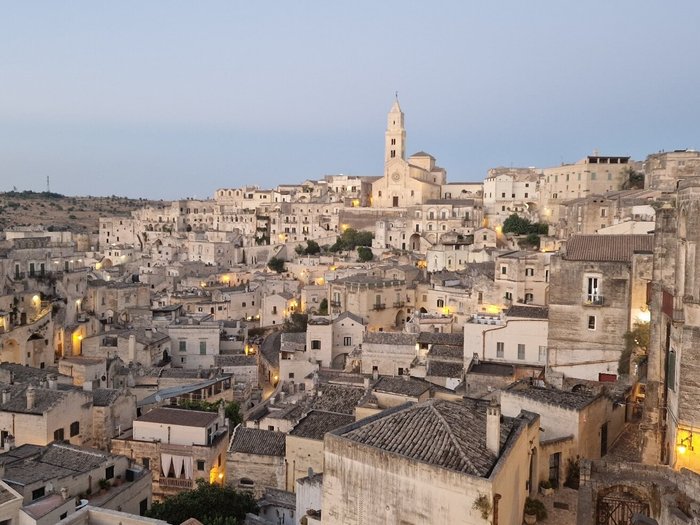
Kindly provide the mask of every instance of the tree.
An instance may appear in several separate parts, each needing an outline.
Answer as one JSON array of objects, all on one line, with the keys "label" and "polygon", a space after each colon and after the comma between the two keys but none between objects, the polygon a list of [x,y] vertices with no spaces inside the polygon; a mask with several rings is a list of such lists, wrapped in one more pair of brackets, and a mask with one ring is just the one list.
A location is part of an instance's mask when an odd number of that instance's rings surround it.
[{"label": "tree", "polygon": [[549,226],[544,223],[532,223],[529,219],[521,217],[516,214],[512,214],[503,222],[503,233],[513,233],[517,235],[527,235],[531,234],[540,235],[548,235]]},{"label": "tree", "polygon": [[308,320],[308,315],[298,312],[294,312],[284,321],[284,328],[283,328],[285,332],[305,332],[307,328]]},{"label": "tree", "polygon": [[273,257],[268,262],[268,268],[278,273],[282,273],[286,270],[285,265],[285,261],[279,258]]},{"label": "tree", "polygon": [[308,240],[307,242],[307,246],[304,252],[305,254],[309,255],[313,255],[317,254],[321,252],[321,249],[319,245],[316,241],[312,240]]},{"label": "tree", "polygon": [[297,255],[301,255],[304,254],[305,250],[304,246],[300,244],[295,247],[295,252]]},{"label": "tree", "polygon": [[181,523],[191,518],[195,518],[205,525],[234,525],[243,523],[246,513],[256,513],[258,508],[253,497],[249,493],[238,492],[231,487],[208,483],[200,478],[197,482],[196,489],[180,493],[170,497],[161,502],[155,502],[150,510],[145,514],[149,517],[166,521],[170,523]]},{"label": "tree", "polygon": [[647,322],[636,322],[633,326],[632,330],[624,334],[625,346],[620,356],[618,370],[618,374],[629,374],[632,355],[636,352],[642,360],[646,357],[650,339],[650,324]]},{"label": "tree", "polygon": [[645,181],[645,176],[643,172],[639,172],[635,170],[632,166],[628,166],[622,171],[623,179],[622,189],[643,189]]},{"label": "tree", "polygon": [[358,255],[358,257],[361,262],[365,262],[373,260],[374,256],[371,249],[367,247],[363,246],[359,246],[357,249]]},{"label": "tree", "polygon": [[242,417],[240,413],[240,407],[238,403],[233,401],[226,403],[222,400],[215,402],[209,402],[205,400],[192,400],[184,399],[179,402],[178,408],[189,410],[193,410],[209,412],[217,412],[221,404],[224,403],[225,417],[229,420],[230,428],[234,428],[237,425],[242,422]]},{"label": "tree", "polygon": [[372,232],[362,231],[358,231],[352,228],[346,228],[343,232],[339,238],[338,236],[336,243],[330,247],[330,251],[334,252],[355,250],[356,246],[371,246],[374,236]]},{"label": "tree", "polygon": [[324,299],[322,299],[319,305],[319,314],[322,315],[328,315],[328,301],[325,297]]}]

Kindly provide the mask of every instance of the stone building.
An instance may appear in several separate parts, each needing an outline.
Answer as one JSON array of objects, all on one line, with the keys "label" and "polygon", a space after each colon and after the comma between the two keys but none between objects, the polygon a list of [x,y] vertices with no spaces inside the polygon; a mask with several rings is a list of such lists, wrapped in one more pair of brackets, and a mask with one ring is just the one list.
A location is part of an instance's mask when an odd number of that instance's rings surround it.
[{"label": "stone building", "polygon": [[212,483],[226,483],[226,450],[228,442],[228,430],[222,412],[217,413],[171,408],[156,408],[133,421],[133,429],[112,440],[112,452],[126,456],[151,471],[152,477],[153,497],[158,501],[183,491],[194,489],[196,479],[202,478]]},{"label": "stone building", "polygon": [[524,500],[538,483],[536,470],[531,465],[530,451],[537,448],[539,440],[539,418],[533,414],[523,414],[515,418],[502,416],[498,405],[490,406],[488,402],[472,400],[456,402],[435,399],[416,404],[398,406],[326,434],[323,486],[323,524],[400,524],[461,523],[479,525],[484,523],[482,513],[502,525],[521,525]]},{"label": "stone building", "polygon": [[406,132],[404,125],[404,115],[396,99],[388,115],[385,137],[385,164],[383,177],[372,184],[371,206],[382,208],[404,208],[412,205],[421,204],[430,199],[441,199],[441,187],[446,181],[446,171],[435,164],[435,158],[422,151],[411,156],[406,160],[405,148]]},{"label": "stone building", "polygon": [[630,158],[625,156],[611,156],[589,155],[575,163],[543,169],[539,190],[539,204],[540,220],[555,225],[560,219],[560,205],[569,200],[583,197],[588,194],[598,194],[610,191],[622,189],[627,177],[630,167]]},{"label": "stone building", "polygon": [[541,175],[535,168],[509,168],[502,167],[489,169],[483,184],[483,191],[484,213],[488,220],[490,226],[495,227],[502,224],[511,214],[516,214],[536,222],[537,218],[538,188]]},{"label": "stone building", "polygon": [[645,184],[645,188],[667,192],[673,192],[677,189],[679,181],[700,176],[700,152],[690,149],[685,149],[659,153],[648,155],[644,163]]},{"label": "stone building", "polygon": [[353,422],[355,418],[351,415],[317,410],[313,410],[302,418],[286,437],[285,459],[287,467],[285,491],[296,491],[296,480],[308,474],[310,468],[315,472],[324,472],[324,435],[328,432]]},{"label": "stone building", "polygon": [[634,323],[648,321],[647,287],[651,279],[652,254],[654,235],[583,235],[571,237],[562,253],[552,256],[549,301],[548,363],[551,368],[568,376],[598,380],[600,374],[616,375],[624,343],[623,335],[633,327]]},{"label": "stone building", "polygon": [[502,290],[503,300],[506,304],[522,303],[527,304],[546,305],[548,300],[550,268],[550,260],[553,253],[534,251],[521,251],[503,253],[497,256],[495,262],[495,283]]},{"label": "stone building", "polygon": [[208,316],[201,319],[193,318],[180,318],[168,326],[167,330],[171,341],[171,349],[170,356],[173,366],[178,367],[194,369],[201,367],[207,369],[213,366],[216,358],[220,353],[220,336],[222,328],[222,322],[213,320]]},{"label": "stone building", "polygon": [[653,279],[651,291],[651,332],[648,353],[647,384],[644,415],[641,427],[644,431],[643,462],[653,464],[665,464],[677,468],[685,467],[700,473],[700,438],[696,430],[700,427],[700,392],[698,380],[700,373],[698,353],[700,349],[700,281],[698,274],[700,267],[696,252],[700,237],[700,178],[689,178],[679,182],[677,194],[671,198],[658,210],[655,232]]},{"label": "stone building", "polygon": [[411,367],[418,354],[417,345],[417,334],[397,332],[369,332],[365,335],[362,347],[362,354],[361,373],[366,374],[375,374],[391,376],[408,374]]},{"label": "stone building", "polygon": [[[0,454],[0,462],[5,482],[24,498],[19,522],[38,525],[53,525],[76,512],[76,499],[83,499],[86,494],[91,495],[91,505],[114,510],[120,509],[135,514],[143,514],[151,505],[151,489],[149,476],[145,470],[132,466],[126,457],[60,443],[52,443],[45,446],[24,445]],[[104,487],[100,485],[99,480],[103,480]]]},{"label": "stone building", "polygon": [[247,428],[239,424],[234,430],[227,451],[227,463],[228,483],[238,490],[252,491],[256,498],[261,497],[265,489],[269,487],[280,489],[285,489],[285,433],[252,428]]}]

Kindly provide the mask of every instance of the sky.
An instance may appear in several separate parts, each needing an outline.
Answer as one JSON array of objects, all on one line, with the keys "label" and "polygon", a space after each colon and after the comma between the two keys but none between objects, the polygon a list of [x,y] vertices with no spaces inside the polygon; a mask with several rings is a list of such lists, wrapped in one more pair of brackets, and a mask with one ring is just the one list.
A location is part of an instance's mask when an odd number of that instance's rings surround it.
[{"label": "sky", "polygon": [[405,115],[408,154],[421,150],[431,153],[447,171],[449,182],[482,180],[491,166],[552,166],[575,161],[596,150],[601,154],[630,155],[638,161],[659,150],[700,148],[700,30],[700,2],[679,0],[671,3],[643,0],[459,1],[236,1],[122,0],[118,2],[38,0],[0,3],[0,190],[45,190],[48,175],[52,191],[70,195],[118,195],[164,199],[212,196],[217,188],[256,184],[265,187],[320,178],[327,174],[382,175],[386,118],[396,91]]}]

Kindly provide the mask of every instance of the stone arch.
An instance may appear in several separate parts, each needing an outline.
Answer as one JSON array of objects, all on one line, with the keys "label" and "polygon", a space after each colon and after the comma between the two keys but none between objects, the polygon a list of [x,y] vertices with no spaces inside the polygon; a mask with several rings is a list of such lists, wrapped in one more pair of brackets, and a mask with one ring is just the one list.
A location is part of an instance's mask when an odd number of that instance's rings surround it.
[{"label": "stone arch", "polygon": [[633,514],[640,514],[646,516],[650,516],[649,495],[634,487],[626,485],[614,485],[598,491],[596,498],[596,523],[603,525],[619,525],[631,523]]},{"label": "stone arch", "polygon": [[400,308],[395,317],[395,326],[398,327],[403,327],[405,323],[405,321],[406,315],[404,310]]},{"label": "stone arch", "polygon": [[419,234],[415,233],[410,237],[409,241],[411,250],[416,251],[420,250],[421,238]]}]

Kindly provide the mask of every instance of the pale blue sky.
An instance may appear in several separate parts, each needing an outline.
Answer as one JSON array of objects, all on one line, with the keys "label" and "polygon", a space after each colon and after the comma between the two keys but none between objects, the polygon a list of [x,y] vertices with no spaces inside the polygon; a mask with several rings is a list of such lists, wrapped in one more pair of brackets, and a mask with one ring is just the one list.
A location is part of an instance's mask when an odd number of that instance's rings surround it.
[{"label": "pale blue sky", "polygon": [[0,2],[0,189],[43,189],[50,174],[52,190],[67,194],[120,195],[168,198],[211,195],[216,188],[255,184],[267,187],[335,173],[381,175],[385,120],[396,89],[406,116],[408,154],[420,150],[431,152],[448,171],[449,181],[482,180],[488,168],[501,165],[548,166],[575,161],[597,148],[602,154],[627,154],[639,159],[661,149],[700,147],[700,30],[700,2],[520,0],[494,2],[332,1],[243,2],[225,1],[49,1]]}]

